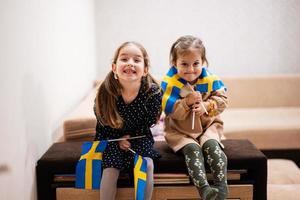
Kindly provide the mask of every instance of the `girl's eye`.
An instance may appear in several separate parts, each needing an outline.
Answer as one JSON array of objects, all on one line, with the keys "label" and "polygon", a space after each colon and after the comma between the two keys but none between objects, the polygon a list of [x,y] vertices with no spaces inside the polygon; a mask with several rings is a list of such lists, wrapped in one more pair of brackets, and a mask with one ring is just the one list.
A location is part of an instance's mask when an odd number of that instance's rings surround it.
[{"label": "girl's eye", "polygon": [[140,61],[142,60],[138,59],[133,60],[136,62],[134,63],[137,63],[142,62]]},{"label": "girl's eye", "polygon": [[181,65],[184,67],[188,66],[187,65],[187,63],[182,63]]},{"label": "girl's eye", "polygon": [[200,63],[199,62],[195,62],[194,65],[196,67],[198,67]]},{"label": "girl's eye", "polygon": [[121,58],[120,60],[124,62],[125,62],[129,59],[125,58]]}]

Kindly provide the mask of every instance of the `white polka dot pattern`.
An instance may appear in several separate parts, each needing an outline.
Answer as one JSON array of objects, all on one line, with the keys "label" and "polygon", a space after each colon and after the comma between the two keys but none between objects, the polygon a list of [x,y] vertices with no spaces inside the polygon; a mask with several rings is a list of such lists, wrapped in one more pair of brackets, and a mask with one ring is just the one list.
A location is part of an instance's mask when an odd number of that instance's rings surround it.
[{"label": "white polka dot pattern", "polygon": [[[135,136],[146,135],[146,137],[138,139],[130,140],[131,148],[139,154],[145,157],[156,158],[160,155],[153,148],[154,140],[151,132],[150,127],[156,123],[159,118],[161,107],[161,101],[162,95],[158,86],[153,84],[151,88],[146,92],[145,85],[142,85],[138,94],[136,98],[130,103],[126,104],[121,96],[117,100],[116,104],[117,104],[118,111],[124,122],[123,128],[119,129],[115,129],[108,126],[104,126],[99,123],[97,123],[95,140],[100,140],[118,138],[128,134],[132,137]],[[124,151],[120,149],[117,142],[110,142],[107,147],[104,153],[103,158],[103,168],[113,167],[122,170],[132,167],[133,163],[134,155],[129,151]]]}]

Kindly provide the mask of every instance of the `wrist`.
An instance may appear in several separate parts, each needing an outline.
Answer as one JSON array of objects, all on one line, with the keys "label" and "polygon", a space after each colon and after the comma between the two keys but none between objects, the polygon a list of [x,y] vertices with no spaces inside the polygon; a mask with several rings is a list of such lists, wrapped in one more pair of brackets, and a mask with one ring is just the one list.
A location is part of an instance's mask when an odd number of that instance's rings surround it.
[{"label": "wrist", "polygon": [[208,110],[208,114],[211,118],[212,117],[217,115],[217,105],[215,101],[213,100],[212,100],[207,103],[209,103],[208,105],[208,109],[207,112]]},{"label": "wrist", "polygon": [[208,112],[209,112],[210,104],[210,103],[206,101],[204,102],[205,101],[201,102],[206,110]]},{"label": "wrist", "polygon": [[185,109],[186,110],[190,110],[192,105],[188,105],[187,103],[187,99],[186,98],[182,100],[182,104]]}]

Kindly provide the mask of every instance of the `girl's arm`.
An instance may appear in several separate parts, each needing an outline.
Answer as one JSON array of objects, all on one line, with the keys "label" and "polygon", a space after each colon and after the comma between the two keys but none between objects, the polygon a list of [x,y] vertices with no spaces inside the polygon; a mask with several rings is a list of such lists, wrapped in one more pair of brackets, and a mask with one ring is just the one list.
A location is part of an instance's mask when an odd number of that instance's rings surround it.
[{"label": "girl's arm", "polygon": [[146,101],[145,106],[147,114],[146,113],[147,121],[146,119],[147,127],[151,127],[154,124],[156,124],[160,117],[161,111],[162,93],[159,87],[155,85],[154,85],[150,88],[149,95],[149,96]]},{"label": "girl's arm", "polygon": [[174,105],[173,112],[169,114],[170,117],[177,120],[185,120],[190,112],[191,111],[191,107],[187,105],[186,98],[182,98],[184,99],[180,99],[176,101]]},{"label": "girl's arm", "polygon": [[95,140],[104,140],[113,139],[117,138],[117,135],[113,133],[117,130],[111,129],[113,128],[109,128],[105,126],[104,126],[98,118],[99,118],[100,114],[99,110],[96,107],[96,102],[94,105],[94,111],[96,118],[97,122],[96,127],[96,133],[94,141]]},{"label": "girl's arm", "polygon": [[205,106],[208,112],[209,116],[216,116],[222,113],[228,106],[228,99],[227,97],[224,89],[220,89],[222,90],[213,91],[208,98],[204,103]]},{"label": "girl's arm", "polygon": [[113,139],[110,135],[106,129],[105,131],[105,127],[100,124],[99,121],[97,121],[96,130],[95,140],[104,140]]}]

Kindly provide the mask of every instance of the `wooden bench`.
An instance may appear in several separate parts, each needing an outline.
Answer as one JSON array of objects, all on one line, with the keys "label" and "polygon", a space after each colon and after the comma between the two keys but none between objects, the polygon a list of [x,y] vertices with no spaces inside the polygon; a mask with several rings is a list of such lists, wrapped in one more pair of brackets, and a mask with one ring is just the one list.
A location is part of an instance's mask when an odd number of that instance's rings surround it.
[{"label": "wooden bench", "polygon": [[[99,199],[99,190],[83,190],[74,188],[74,179],[75,167],[80,155],[82,142],[63,142],[59,143],[54,143],[42,157],[38,160],[36,168],[37,178],[38,200],[61,200],[78,199],[93,200]],[[247,140],[224,140],[225,150],[228,160],[228,168],[229,198],[238,199],[244,199],[267,200],[266,192],[267,184],[267,160],[263,153],[256,148],[252,143]],[[172,152],[165,142],[161,141],[155,143],[155,148],[160,152],[162,156],[159,160],[155,161],[155,178],[163,174],[187,174],[183,156]],[[199,199],[198,193],[196,189],[190,182],[168,183],[163,184],[155,181],[155,186],[153,194],[153,199],[157,200],[178,199],[186,200]],[[133,199],[133,190],[132,183],[125,175],[125,179],[120,178],[118,185],[117,200]],[[73,177],[71,180],[58,181],[58,177]]]}]

